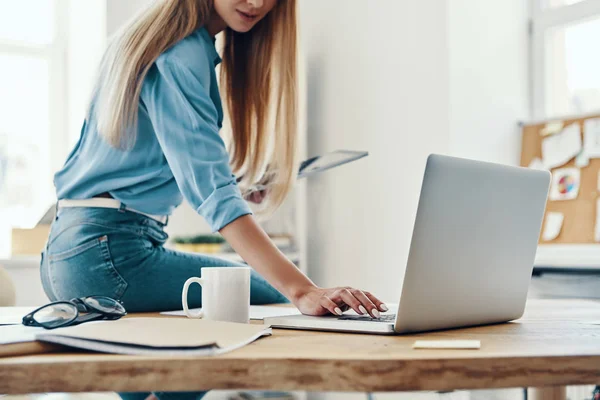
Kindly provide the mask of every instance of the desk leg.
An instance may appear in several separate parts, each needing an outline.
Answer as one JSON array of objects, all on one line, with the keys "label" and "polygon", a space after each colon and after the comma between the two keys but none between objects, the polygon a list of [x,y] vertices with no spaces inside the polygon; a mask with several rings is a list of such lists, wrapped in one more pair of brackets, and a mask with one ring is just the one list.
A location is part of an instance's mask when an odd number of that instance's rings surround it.
[{"label": "desk leg", "polygon": [[555,387],[531,388],[528,389],[528,400],[567,400],[566,393],[567,389],[566,386],[557,386]]}]

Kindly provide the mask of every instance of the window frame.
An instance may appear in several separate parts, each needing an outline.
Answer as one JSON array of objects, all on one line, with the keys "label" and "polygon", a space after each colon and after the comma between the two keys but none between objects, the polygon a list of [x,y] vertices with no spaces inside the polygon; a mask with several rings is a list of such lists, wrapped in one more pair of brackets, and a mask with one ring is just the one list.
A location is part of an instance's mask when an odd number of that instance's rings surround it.
[{"label": "window frame", "polygon": [[600,17],[600,0],[586,0],[570,5],[554,7],[544,7],[541,0],[531,0],[530,39],[530,63],[531,85],[531,113],[534,119],[541,120],[565,116],[551,115],[546,111],[547,91],[547,73],[550,67],[547,58],[547,48],[546,33],[552,29]]}]

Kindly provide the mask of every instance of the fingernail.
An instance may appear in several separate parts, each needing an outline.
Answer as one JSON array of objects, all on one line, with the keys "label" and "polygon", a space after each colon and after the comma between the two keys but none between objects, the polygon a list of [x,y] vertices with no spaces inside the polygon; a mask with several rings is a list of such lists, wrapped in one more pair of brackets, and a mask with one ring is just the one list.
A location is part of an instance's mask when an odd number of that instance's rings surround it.
[{"label": "fingernail", "polygon": [[379,318],[380,316],[380,312],[378,310],[374,309],[372,311],[373,316],[376,316],[374,317]]},{"label": "fingernail", "polygon": [[360,305],[359,308],[359,312],[360,310],[361,314],[367,314],[367,311],[364,306]]},{"label": "fingernail", "polygon": [[334,310],[334,312],[338,315],[342,315],[342,312],[340,308],[336,307]]},{"label": "fingernail", "polygon": [[381,304],[380,307],[381,310],[385,312],[389,310],[387,306],[385,304]]}]

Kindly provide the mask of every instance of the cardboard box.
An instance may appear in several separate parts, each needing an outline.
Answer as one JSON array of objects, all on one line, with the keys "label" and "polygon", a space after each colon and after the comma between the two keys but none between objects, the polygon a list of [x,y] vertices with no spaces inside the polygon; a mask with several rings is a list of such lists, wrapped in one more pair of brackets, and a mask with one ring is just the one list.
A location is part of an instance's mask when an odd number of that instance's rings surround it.
[{"label": "cardboard box", "polygon": [[40,224],[33,228],[27,229],[13,228],[11,234],[12,252],[12,256],[38,256],[45,247],[50,231],[50,224]]}]

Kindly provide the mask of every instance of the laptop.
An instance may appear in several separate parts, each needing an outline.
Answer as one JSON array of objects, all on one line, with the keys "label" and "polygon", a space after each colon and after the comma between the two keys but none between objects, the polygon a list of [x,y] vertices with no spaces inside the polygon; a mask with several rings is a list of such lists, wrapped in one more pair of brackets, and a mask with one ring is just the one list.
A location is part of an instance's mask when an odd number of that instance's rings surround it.
[{"label": "laptop", "polygon": [[327,316],[319,317],[300,315],[264,318],[264,323],[277,328],[304,329],[383,334],[401,334],[500,323],[520,318],[524,310],[551,179],[550,172],[431,154],[427,159],[405,272],[398,306],[376,319],[347,312],[340,316]]}]

